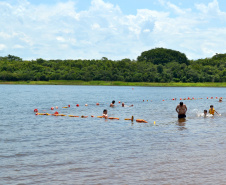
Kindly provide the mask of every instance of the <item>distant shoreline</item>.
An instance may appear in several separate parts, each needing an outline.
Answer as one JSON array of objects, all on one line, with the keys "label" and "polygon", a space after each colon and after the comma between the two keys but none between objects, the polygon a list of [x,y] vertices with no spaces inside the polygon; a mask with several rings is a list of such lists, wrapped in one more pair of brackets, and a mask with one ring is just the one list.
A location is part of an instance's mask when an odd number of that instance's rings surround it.
[{"label": "distant shoreline", "polygon": [[132,82],[112,81],[88,81],[68,80],[51,80],[49,81],[0,81],[0,84],[6,84],[25,85],[85,85],[113,86],[137,86],[156,87],[226,87],[226,82],[224,83],[209,82],[203,83],[174,83],[176,82],[168,83],[163,83],[143,82]]}]

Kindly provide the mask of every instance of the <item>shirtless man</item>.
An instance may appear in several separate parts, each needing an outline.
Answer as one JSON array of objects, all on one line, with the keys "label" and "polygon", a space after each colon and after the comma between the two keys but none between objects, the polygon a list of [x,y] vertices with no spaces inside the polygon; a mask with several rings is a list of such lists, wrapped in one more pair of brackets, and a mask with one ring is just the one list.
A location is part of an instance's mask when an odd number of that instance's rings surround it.
[{"label": "shirtless man", "polygon": [[182,103],[184,102],[180,102],[180,103],[178,106],[177,104],[176,111],[178,114],[178,118],[186,118],[186,114],[187,108],[185,104]]},{"label": "shirtless man", "polygon": [[110,107],[114,107],[115,105],[115,101],[114,99],[110,105]]}]

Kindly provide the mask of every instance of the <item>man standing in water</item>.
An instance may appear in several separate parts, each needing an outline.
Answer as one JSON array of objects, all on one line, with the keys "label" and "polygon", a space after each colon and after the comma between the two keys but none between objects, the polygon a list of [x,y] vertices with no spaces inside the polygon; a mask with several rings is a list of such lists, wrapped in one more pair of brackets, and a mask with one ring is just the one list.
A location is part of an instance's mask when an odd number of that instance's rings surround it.
[{"label": "man standing in water", "polygon": [[184,102],[180,102],[180,103],[178,106],[177,104],[176,111],[178,113],[178,117],[179,119],[182,118],[186,118],[186,114],[187,108],[185,104],[182,103]]}]

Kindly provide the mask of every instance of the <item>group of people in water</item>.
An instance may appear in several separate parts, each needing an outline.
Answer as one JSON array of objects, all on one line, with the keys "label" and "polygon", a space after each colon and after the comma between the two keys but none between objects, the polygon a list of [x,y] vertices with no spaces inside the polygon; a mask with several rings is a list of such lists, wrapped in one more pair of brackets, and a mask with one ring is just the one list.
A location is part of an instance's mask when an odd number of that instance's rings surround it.
[{"label": "group of people in water", "polygon": [[[107,111],[107,109],[104,109],[103,112],[103,116],[102,114],[103,118],[108,118]],[[115,100],[113,100],[110,105],[110,107],[115,107]],[[124,104],[124,102],[122,102],[121,106],[122,104],[122,108],[123,107],[127,106]],[[132,105],[130,105],[127,107],[133,107],[133,103]],[[120,103],[120,102],[119,101],[119,103]]]},{"label": "group of people in water", "polygon": [[[186,118],[187,106],[182,102],[181,102],[177,105],[176,110],[177,114],[178,112],[178,119],[184,118],[184,119]],[[213,105],[210,105],[209,113],[210,115],[214,115],[216,112],[219,116],[220,114],[215,110]],[[108,117],[107,113],[107,109],[104,109],[103,112],[103,117],[106,118]],[[110,105],[110,107],[114,107],[115,105],[115,100],[113,100]],[[207,117],[208,115],[208,114],[207,110],[204,110],[204,117]],[[122,107],[126,106],[125,105],[123,101],[122,103]],[[222,102],[222,98],[219,98],[219,102]],[[130,107],[132,106],[134,105],[130,105]]]},{"label": "group of people in water", "polygon": [[[178,112],[178,119],[185,118],[186,118],[187,107],[184,103],[183,105],[183,102],[181,102],[177,105],[176,110],[177,114]],[[209,114],[213,116],[216,112],[218,115],[221,115],[215,110],[213,105],[210,105]],[[207,117],[208,115],[207,110],[204,110],[204,117]],[[221,102],[222,100],[222,98],[218,100]]]},{"label": "group of people in water", "polygon": [[[219,116],[220,114],[215,110],[213,105],[210,105],[209,113],[210,115],[214,115],[216,112]],[[207,110],[204,110],[204,117],[207,117],[208,115]]]},{"label": "group of people in water", "polygon": [[[115,100],[113,100],[110,105],[110,107],[114,107],[115,105]],[[122,103],[122,107],[125,107],[125,105],[123,101]],[[129,106],[129,107],[133,107],[133,104]],[[120,103],[120,102],[119,101],[119,103]]]}]

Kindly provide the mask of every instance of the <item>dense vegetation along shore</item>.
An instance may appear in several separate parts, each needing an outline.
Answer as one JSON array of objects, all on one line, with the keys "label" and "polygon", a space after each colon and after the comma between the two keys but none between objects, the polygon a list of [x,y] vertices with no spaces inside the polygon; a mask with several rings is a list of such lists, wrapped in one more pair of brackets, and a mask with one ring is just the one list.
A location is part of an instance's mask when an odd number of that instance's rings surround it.
[{"label": "dense vegetation along shore", "polygon": [[124,59],[116,61],[110,60],[104,57],[99,60],[45,60],[41,58],[29,61],[23,60],[19,57],[11,55],[0,57],[0,83],[17,84],[55,84],[78,85],[110,85],[153,86],[198,86],[225,87],[226,77],[226,54],[217,54],[210,58],[194,60],[188,60],[185,54],[174,50],[162,48],[156,48],[151,50],[142,52],[141,55],[137,57],[137,60]]},{"label": "dense vegetation along shore", "polygon": [[141,82],[131,82],[111,81],[86,81],[66,80],[50,80],[48,81],[0,81],[0,84],[9,84],[28,85],[90,85],[97,86],[95,85],[106,86],[139,86],[166,87],[226,87],[226,82],[222,83],[218,82],[212,83],[214,82],[204,83],[178,83],[174,82],[170,83],[161,83]]}]

